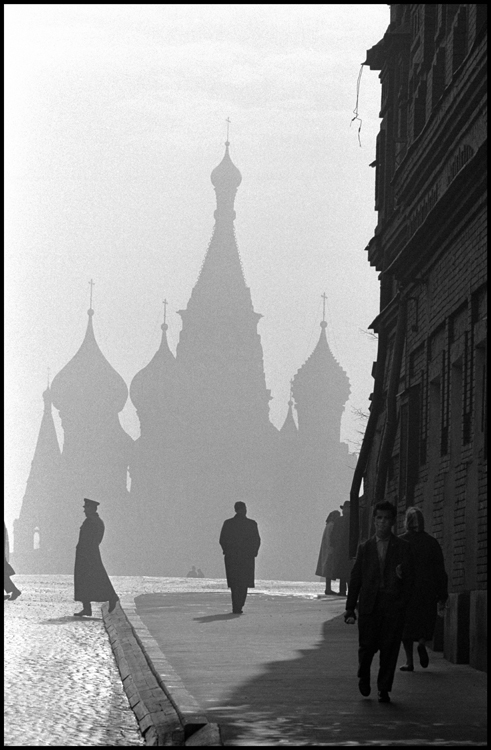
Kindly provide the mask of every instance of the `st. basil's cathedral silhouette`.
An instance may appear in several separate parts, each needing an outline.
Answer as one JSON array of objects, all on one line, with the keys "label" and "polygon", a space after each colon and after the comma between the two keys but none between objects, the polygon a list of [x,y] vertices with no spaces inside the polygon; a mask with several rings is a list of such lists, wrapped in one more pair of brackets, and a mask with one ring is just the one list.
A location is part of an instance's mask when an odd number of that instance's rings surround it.
[{"label": "st. basil's cathedral silhouette", "polygon": [[[254,311],[250,290],[246,284],[234,232],[234,198],[243,177],[230,159],[228,139],[223,160],[211,173],[217,201],[214,230],[199,276],[185,310],[178,311],[183,322],[175,357],[169,349],[164,321],[160,346],[149,363],[134,376],[128,392],[140,422],[140,436],[135,442],[121,427],[118,416],[127,402],[128,386],[102,354],[95,337],[91,302],[85,338],[76,354],[56,376],[44,394],[44,414],[19,518],[14,523],[14,564],[19,573],[71,573],[84,496],[99,501],[106,531],[101,550],[108,572],[117,575],[184,576],[191,563],[197,563],[209,577],[223,577],[223,559],[217,542],[223,520],[233,514],[234,501],[245,500],[251,517],[258,521],[262,544],[256,567],[259,579],[313,580],[319,544],[327,514],[348,499],[352,475],[348,446],[340,441],[340,421],[350,390],[348,377],[329,350],[324,319],[317,345],[292,380],[288,414],[280,431],[269,420],[270,391],[266,387],[261,340],[257,329],[261,315]],[[64,438],[60,452],[52,415],[52,405],[59,411]]]}]

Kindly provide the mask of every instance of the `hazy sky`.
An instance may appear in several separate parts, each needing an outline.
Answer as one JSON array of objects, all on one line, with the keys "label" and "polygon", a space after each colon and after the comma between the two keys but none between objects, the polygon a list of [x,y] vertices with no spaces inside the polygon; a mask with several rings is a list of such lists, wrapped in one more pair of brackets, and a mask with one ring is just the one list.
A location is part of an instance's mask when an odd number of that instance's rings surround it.
[{"label": "hazy sky", "polygon": [[[379,41],[389,24],[389,5],[265,4],[125,4],[6,4],[5,9],[6,196],[5,309],[6,521],[18,517],[41,420],[49,367],[52,379],[78,350],[86,330],[90,278],[94,279],[95,334],[103,354],[128,383],[152,357],[160,342],[164,298],[168,299],[169,344],[175,353],[181,322],[175,311],[186,307],[213,230],[215,197],[209,174],[223,157],[227,117],[231,118],[231,157],[243,175],[236,199],[236,231],[245,275],[260,322],[267,385],[272,391],[271,420],[279,428],[286,415],[290,380],[311,353],[320,333],[323,291],[327,294],[328,339],[333,353],[350,377],[352,391],[341,425],[341,437],[355,451],[360,427],[352,409],[367,410],[377,343],[364,332],[378,312],[378,277],[367,261],[365,249],[375,229],[373,160],[379,123],[380,85],[377,74],[364,67],[360,88],[361,148],[358,139],[358,121],[352,123],[359,71],[368,49]],[[120,421],[133,438],[140,434],[135,411],[129,400]],[[60,438],[59,418],[53,409]]]}]

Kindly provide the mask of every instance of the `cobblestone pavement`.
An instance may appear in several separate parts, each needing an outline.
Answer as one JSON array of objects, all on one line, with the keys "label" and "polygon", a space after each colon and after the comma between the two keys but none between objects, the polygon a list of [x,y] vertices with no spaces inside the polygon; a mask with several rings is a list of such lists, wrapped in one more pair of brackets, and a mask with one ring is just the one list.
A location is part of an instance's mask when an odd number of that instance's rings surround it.
[{"label": "cobblestone pavement", "polygon": [[134,715],[127,700],[100,613],[100,605],[93,605],[94,618],[73,618],[73,612],[79,608],[73,600],[73,579],[69,576],[16,576],[15,580],[23,594],[14,602],[5,601],[5,667],[4,742],[6,746],[128,746],[144,744]]},{"label": "cobblestone pavement", "polygon": [[[5,705],[4,709],[5,727],[4,741],[6,746],[127,746],[144,744],[136,720],[125,695],[100,613],[100,605],[93,605],[94,618],[73,618],[73,612],[81,607],[73,601],[73,575],[16,575],[14,579],[23,594],[14,602],[5,601]],[[117,591],[121,596],[168,591],[227,591],[226,580],[202,579],[110,576]],[[255,590],[280,595],[316,595],[323,591],[324,584],[274,581],[257,581]]]}]

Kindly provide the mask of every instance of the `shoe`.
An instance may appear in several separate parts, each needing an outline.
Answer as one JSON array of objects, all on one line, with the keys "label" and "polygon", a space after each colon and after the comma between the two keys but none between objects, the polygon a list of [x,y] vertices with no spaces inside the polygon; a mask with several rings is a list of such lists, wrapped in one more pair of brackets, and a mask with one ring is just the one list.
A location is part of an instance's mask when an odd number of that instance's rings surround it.
[{"label": "shoe", "polygon": [[243,614],[243,610],[233,610],[232,613],[235,614]]},{"label": "shoe", "polygon": [[10,594],[6,594],[8,595],[4,595],[4,600],[9,600],[10,598]]},{"label": "shoe", "polygon": [[20,590],[16,589],[10,596],[10,601],[12,601],[19,597],[20,596],[22,592]]},{"label": "shoe", "polygon": [[414,665],[407,665],[407,664],[400,667],[400,671],[414,672]]},{"label": "shoe", "polygon": [[78,617],[87,616],[92,616],[92,611],[90,610],[83,609],[79,612],[74,613],[74,616]]},{"label": "shoe", "polygon": [[381,703],[390,703],[391,701],[388,691],[387,691],[382,690],[378,692],[378,701]]},{"label": "shoe", "polygon": [[370,683],[362,679],[360,679],[358,684],[360,693],[365,697],[369,697],[371,690]]},{"label": "shoe", "polygon": [[427,668],[429,663],[429,658],[428,654],[424,645],[420,644],[419,644],[417,648],[419,656],[420,663],[422,668]]},{"label": "shoe", "polygon": [[108,612],[110,613],[114,610],[116,605],[119,600],[119,597],[115,597],[117,598],[111,598],[108,603]]}]

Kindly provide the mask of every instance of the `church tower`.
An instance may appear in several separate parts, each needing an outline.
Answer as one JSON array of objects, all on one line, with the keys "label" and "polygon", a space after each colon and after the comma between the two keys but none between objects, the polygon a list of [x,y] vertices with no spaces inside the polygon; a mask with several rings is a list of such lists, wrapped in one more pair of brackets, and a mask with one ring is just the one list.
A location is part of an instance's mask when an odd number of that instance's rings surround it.
[{"label": "church tower", "polygon": [[109,572],[115,574],[124,569],[129,541],[126,521],[129,513],[129,496],[126,488],[129,456],[133,441],[121,427],[118,416],[126,403],[128,392],[125,382],[104,357],[95,338],[92,321],[94,313],[92,306],[88,311],[89,318],[84,340],[75,355],[55,377],[51,387],[53,405],[59,410],[64,436],[61,464],[61,482],[63,502],[59,510],[65,520],[59,529],[63,546],[68,546],[66,561],[67,573],[73,569],[73,550],[77,540],[79,527],[84,520],[82,509],[84,496],[101,502],[100,511],[106,526],[103,553]]},{"label": "church tower", "polygon": [[[130,398],[137,411],[140,424],[140,437],[135,441],[130,460],[131,494],[131,513],[134,518],[133,535],[132,574],[163,575],[172,574],[166,559],[172,556],[169,545],[178,537],[178,529],[171,528],[179,496],[179,478],[185,470],[185,454],[180,443],[181,429],[179,406],[179,386],[175,358],[168,345],[166,315],[165,311],[160,346],[150,362],[133,377],[130,388]],[[172,567],[172,572],[179,573],[179,569]]]},{"label": "church tower", "polygon": [[[277,517],[273,547],[279,551],[268,564],[270,570],[276,571],[275,577],[297,580],[313,580],[319,547],[327,515],[349,497],[352,470],[349,466],[348,446],[340,442],[340,424],[343,411],[350,392],[349,379],[332,354],[326,336],[325,307],[320,336],[314,350],[293,378],[288,413],[281,431],[276,466],[276,486],[274,508]],[[293,405],[297,413],[298,431],[293,416]]]},{"label": "church tower", "polygon": [[266,388],[262,348],[257,326],[262,316],[254,311],[250,291],[246,284],[235,236],[234,225],[236,214],[234,207],[235,196],[242,179],[240,172],[231,160],[227,140],[225,154],[220,164],[212,171],[211,180],[215,188],[217,204],[213,234],[197,281],[185,310],[179,311],[183,322],[177,350],[178,370],[185,375],[186,403],[193,403],[193,414],[189,411],[193,434],[200,440],[213,436],[213,441],[228,446],[232,443],[243,446],[247,443],[255,444],[260,433],[270,434],[269,409],[270,392]]},{"label": "church tower", "polygon": [[[233,504],[238,498],[249,502],[251,513],[268,503],[269,461],[277,431],[268,420],[270,393],[266,386],[261,341],[257,328],[261,315],[254,311],[250,290],[246,284],[234,230],[236,192],[243,178],[231,159],[227,140],[223,159],[210,175],[216,194],[215,226],[202,267],[186,308],[178,312],[183,320],[174,364],[167,355],[163,389],[172,388],[173,397],[165,402],[161,419],[162,429],[167,432],[166,425],[172,423],[172,445],[168,450],[161,446],[157,449],[162,457],[160,483],[162,554],[169,562],[169,572],[160,574],[181,575],[194,563],[209,575],[223,576],[223,563],[217,543],[217,534],[225,518],[233,514]],[[136,392],[136,381],[131,387],[131,398],[135,404]],[[138,415],[143,416],[141,396]],[[142,422],[142,450],[145,430]]]},{"label": "church tower", "polygon": [[19,517],[14,522],[14,553],[11,557],[11,562],[20,573],[28,574],[60,572],[58,568],[58,558],[59,552],[57,535],[58,521],[60,463],[60,451],[52,414],[50,385],[43,393],[44,410],[39,433]]},{"label": "church tower", "polygon": [[309,441],[311,450],[324,450],[340,443],[340,424],[343,411],[350,392],[349,380],[345,372],[332,355],[326,336],[325,306],[319,340],[313,352],[294,377],[292,390],[296,403],[300,436]]}]

